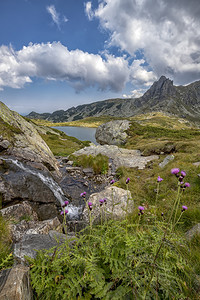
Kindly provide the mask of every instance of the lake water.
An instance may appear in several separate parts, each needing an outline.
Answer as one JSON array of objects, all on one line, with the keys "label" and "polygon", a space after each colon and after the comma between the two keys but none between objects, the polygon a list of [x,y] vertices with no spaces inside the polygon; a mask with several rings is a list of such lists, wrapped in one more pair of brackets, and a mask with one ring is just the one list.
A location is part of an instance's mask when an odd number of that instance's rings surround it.
[{"label": "lake water", "polygon": [[65,133],[70,136],[76,137],[78,139],[82,141],[90,141],[95,144],[98,144],[95,138],[96,128],[81,127],[63,126],[61,127],[52,127],[54,128],[64,132]]}]

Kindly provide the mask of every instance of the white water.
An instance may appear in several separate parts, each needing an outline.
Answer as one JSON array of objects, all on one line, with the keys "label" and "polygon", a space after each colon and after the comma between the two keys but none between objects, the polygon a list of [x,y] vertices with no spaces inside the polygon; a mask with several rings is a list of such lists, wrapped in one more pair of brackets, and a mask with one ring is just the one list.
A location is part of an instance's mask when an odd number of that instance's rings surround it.
[{"label": "white water", "polygon": [[[25,167],[22,163],[15,159],[0,157],[1,160],[7,161],[11,162],[24,171],[25,171],[33,175],[38,177],[53,193],[56,199],[60,202],[61,206],[64,204],[64,201],[68,200],[61,188],[53,179],[53,178],[48,176],[44,176],[43,174],[38,171],[37,172],[32,170],[27,167]],[[82,210],[81,207],[77,207],[72,205],[73,204],[69,204],[67,207],[68,211],[68,215],[70,219],[73,219],[79,216]]]}]

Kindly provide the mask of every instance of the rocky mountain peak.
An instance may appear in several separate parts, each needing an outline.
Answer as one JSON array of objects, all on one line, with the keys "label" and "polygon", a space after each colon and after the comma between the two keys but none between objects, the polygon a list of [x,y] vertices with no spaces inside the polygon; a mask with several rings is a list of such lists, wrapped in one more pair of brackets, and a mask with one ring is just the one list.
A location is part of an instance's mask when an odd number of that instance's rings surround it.
[{"label": "rocky mountain peak", "polygon": [[154,83],[150,88],[141,98],[144,100],[151,98],[164,98],[170,96],[174,96],[176,92],[176,90],[173,84],[173,81],[168,78],[164,77],[166,76],[161,76],[159,80],[155,82]]}]

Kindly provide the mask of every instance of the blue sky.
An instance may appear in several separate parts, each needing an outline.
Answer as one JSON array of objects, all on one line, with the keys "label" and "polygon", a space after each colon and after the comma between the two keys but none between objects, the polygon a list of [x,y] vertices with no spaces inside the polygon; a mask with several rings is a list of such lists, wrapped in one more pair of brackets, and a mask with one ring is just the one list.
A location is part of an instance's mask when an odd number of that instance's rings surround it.
[{"label": "blue sky", "polygon": [[92,0],[0,0],[0,100],[14,110],[22,114],[26,114],[32,111],[43,112],[50,112],[60,109],[65,109],[85,103],[117,97],[123,98],[140,96],[150,85],[162,75],[174,80],[175,84],[187,84],[200,78],[200,0]]}]

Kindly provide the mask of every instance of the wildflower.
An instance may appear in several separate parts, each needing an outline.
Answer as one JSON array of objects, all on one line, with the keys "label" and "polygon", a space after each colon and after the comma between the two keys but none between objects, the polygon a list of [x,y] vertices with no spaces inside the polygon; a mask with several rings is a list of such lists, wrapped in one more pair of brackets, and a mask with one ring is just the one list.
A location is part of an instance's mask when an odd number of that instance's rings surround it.
[{"label": "wildflower", "polygon": [[69,212],[66,208],[65,210],[65,214],[67,214]]},{"label": "wildflower", "polygon": [[64,213],[63,209],[60,214],[63,215]]},{"label": "wildflower", "polygon": [[162,211],[161,216],[164,216],[164,213]]},{"label": "wildflower", "polygon": [[99,202],[101,207],[103,205],[104,201],[104,199],[100,199]]},{"label": "wildflower", "polygon": [[110,184],[114,184],[115,182],[115,180],[111,180],[110,183]]},{"label": "wildflower", "polygon": [[183,212],[188,209],[188,207],[184,205],[182,207],[182,212]]},{"label": "wildflower", "polygon": [[85,198],[86,194],[86,192],[84,192],[79,195],[84,198]]},{"label": "wildflower", "polygon": [[93,206],[92,202],[88,202],[88,206],[91,211],[92,209],[92,204]]},{"label": "wildflower", "polygon": [[69,203],[69,201],[66,201],[64,202],[65,204],[66,207]]},{"label": "wildflower", "polygon": [[177,176],[179,175],[177,174],[181,171],[177,168],[173,168],[172,170],[171,168],[171,174],[173,174]]},{"label": "wildflower", "polygon": [[190,183],[186,182],[184,186],[186,189],[186,187],[190,187]]},{"label": "wildflower", "polygon": [[130,180],[129,176],[126,180],[126,184],[128,184]]},{"label": "wildflower", "polygon": [[158,175],[157,182],[159,182],[163,181],[163,178],[162,178],[159,176]]},{"label": "wildflower", "polygon": [[184,178],[186,176],[186,172],[185,171],[181,171],[181,174]]},{"label": "wildflower", "polygon": [[179,176],[179,181],[182,182],[183,182],[184,177],[183,176]]},{"label": "wildflower", "polygon": [[105,204],[107,204],[107,199],[105,198],[103,199]]},{"label": "wildflower", "polygon": [[143,213],[144,207],[142,206],[138,206],[139,211],[138,215],[141,215],[139,214],[143,215]]}]

